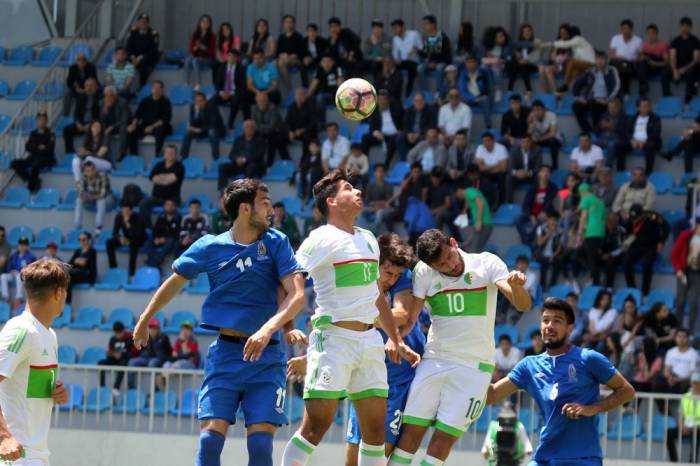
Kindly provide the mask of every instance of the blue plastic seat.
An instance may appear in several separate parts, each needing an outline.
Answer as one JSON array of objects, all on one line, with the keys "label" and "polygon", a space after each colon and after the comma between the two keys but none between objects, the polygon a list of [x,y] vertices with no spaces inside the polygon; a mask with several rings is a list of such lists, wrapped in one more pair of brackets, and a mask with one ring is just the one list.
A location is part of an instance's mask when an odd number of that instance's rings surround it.
[{"label": "blue plastic seat", "polygon": [[184,84],[178,85],[172,87],[169,94],[169,98],[172,105],[177,106],[186,105],[190,105],[193,101],[193,90],[191,86]]},{"label": "blue plastic seat", "polygon": [[210,290],[208,275],[205,273],[200,273],[194,283],[189,281],[185,287],[185,291],[190,294],[208,294]]},{"label": "blue plastic seat", "polygon": [[295,168],[294,162],[290,160],[276,160],[273,164],[268,170],[267,174],[261,178],[262,180],[268,182],[285,182],[289,180],[294,172]]},{"label": "blue plastic seat", "polygon": [[359,123],[355,128],[352,135],[351,139],[351,143],[361,143],[364,135],[369,133],[369,124],[365,123]]},{"label": "blue plastic seat", "polygon": [[51,168],[51,172],[57,174],[72,174],[72,162],[76,155],[73,153],[66,153],[61,159],[58,164]]},{"label": "blue plastic seat", "polygon": [[195,389],[188,389],[183,392],[182,401],[180,405],[179,409],[176,408],[170,411],[170,414],[174,416],[192,417],[197,414],[198,399],[199,395],[199,391]]},{"label": "blue plastic seat", "polygon": [[580,310],[588,311],[594,305],[595,299],[598,293],[603,287],[597,286],[588,286],[582,290],[579,301],[578,306]]},{"label": "blue plastic seat", "polygon": [[177,410],[177,396],[174,391],[170,390],[166,391],[161,391],[155,392],[153,399],[148,399],[141,412],[145,415],[149,415],[152,408],[154,416],[162,416],[166,414]]},{"label": "blue plastic seat", "polygon": [[157,268],[149,267],[139,267],[136,271],[132,281],[130,284],[126,284],[123,288],[127,291],[151,291],[156,289],[160,284],[160,272]]},{"label": "blue plastic seat", "polygon": [[155,319],[159,322],[161,330],[162,329],[165,327],[165,316],[163,312],[162,311],[158,311],[153,317],[153,319]]},{"label": "blue plastic seat", "polygon": [[694,173],[684,173],[681,177],[677,185],[671,189],[672,194],[677,195],[684,196],[687,194],[688,186],[689,184],[694,183],[698,175]]},{"label": "blue plastic seat", "polygon": [[565,299],[567,294],[573,291],[573,289],[571,286],[563,284],[558,284],[553,286],[549,289],[547,294],[552,297],[560,298],[561,299]]},{"label": "blue plastic seat", "polygon": [[9,66],[23,66],[29,63],[33,58],[33,48],[26,46],[22,46],[13,48],[7,51],[5,59],[3,60],[3,64]]},{"label": "blue plastic seat", "polygon": [[[186,53],[184,49],[172,49],[166,50],[163,54],[163,58],[164,62],[156,64],[156,69],[163,70],[171,70],[180,68],[186,57]],[[179,65],[175,63],[177,63],[181,64]]]},{"label": "blue plastic seat", "polygon": [[102,321],[102,311],[96,307],[83,307],[79,309],[78,314],[74,322],[68,325],[69,329],[80,330],[90,330],[99,327]]},{"label": "blue plastic seat", "polygon": [[392,166],[386,178],[386,182],[390,184],[397,185],[401,184],[410,171],[410,166],[408,162],[400,161]]},{"label": "blue plastic seat", "polygon": [[79,229],[74,229],[67,233],[64,240],[60,246],[61,250],[72,251],[80,247],[79,240],[80,235],[83,231]]},{"label": "blue plastic seat", "polygon": [[42,249],[47,247],[48,243],[54,243],[60,246],[62,242],[62,237],[63,235],[61,229],[57,227],[46,227],[39,231],[36,241],[33,243],[33,247]]},{"label": "blue plastic seat", "polygon": [[77,60],[78,55],[82,53],[90,61],[92,57],[92,50],[89,45],[83,43],[79,43],[70,47],[66,52],[63,62],[62,61],[63,66],[68,66],[74,64]]},{"label": "blue plastic seat", "polygon": [[103,347],[99,347],[95,346],[86,348],[82,356],[79,360],[81,364],[91,365],[95,365],[101,360],[106,359],[106,352]]},{"label": "blue plastic seat", "polygon": [[127,155],[121,162],[118,169],[115,170],[111,173],[115,176],[137,176],[141,174],[144,170],[145,166],[145,160],[143,156],[137,155]]},{"label": "blue plastic seat", "polygon": [[36,120],[35,116],[31,115],[26,115],[13,125],[11,129],[11,134],[16,136],[27,135],[36,128]]},{"label": "blue plastic seat", "polygon": [[73,409],[81,409],[83,405],[84,393],[82,387],[78,384],[66,383],[66,388],[68,395],[68,399],[67,403],[61,405],[57,408],[61,411],[69,411]]},{"label": "blue plastic seat", "polygon": [[651,184],[655,186],[657,194],[663,194],[669,192],[673,187],[673,175],[668,172],[661,172],[655,171],[650,174],[648,179]]},{"label": "blue plastic seat", "polygon": [[575,100],[575,96],[572,94],[567,94],[562,97],[556,110],[556,114],[560,116],[569,116],[573,115],[573,111],[572,106]]},{"label": "blue plastic seat", "polygon": [[642,298],[641,292],[638,288],[624,287],[623,288],[617,289],[614,294],[613,297],[612,307],[619,311],[621,311],[623,307],[625,299],[630,296],[635,300],[637,307],[641,306]]},{"label": "blue plastic seat", "polygon": [[528,260],[532,260],[532,251],[529,245],[522,244],[517,244],[509,247],[506,252],[504,259],[505,262],[508,267],[514,267],[517,259],[520,256],[527,256]]},{"label": "blue plastic seat", "polygon": [[10,319],[11,317],[11,312],[10,305],[6,302],[0,302],[0,324],[4,323]]},{"label": "blue plastic seat", "polygon": [[70,190],[65,196],[62,202],[59,202],[56,206],[56,210],[73,211],[75,208],[75,206],[78,195],[76,190]]},{"label": "blue plastic seat", "polygon": [[106,252],[106,244],[107,240],[111,238],[112,234],[112,231],[103,231],[100,236],[93,240],[93,248],[98,252]]},{"label": "blue plastic seat", "polygon": [[197,193],[189,196],[182,206],[179,210],[181,214],[185,215],[185,214],[189,213],[189,203],[195,199],[199,200],[201,204],[201,208],[202,212],[208,214],[215,213],[218,209],[213,203],[211,199],[207,194],[201,193]]},{"label": "blue plastic seat", "polygon": [[683,111],[683,102],[680,97],[672,96],[662,97],[657,100],[654,106],[654,112],[661,118],[674,118],[680,116]]},{"label": "blue plastic seat", "polygon": [[492,218],[492,223],[495,225],[513,225],[517,219],[522,215],[522,207],[518,204],[502,204],[495,212]]},{"label": "blue plastic seat", "polygon": [[99,290],[119,290],[128,284],[128,273],[126,269],[122,268],[110,268],[105,273],[101,281],[95,284],[95,288]]},{"label": "blue plastic seat", "polygon": [[172,134],[166,137],[166,142],[182,142],[187,131],[189,124],[189,120],[183,120],[175,126]]},{"label": "blue plastic seat", "polygon": [[188,179],[195,179],[200,177],[204,175],[205,169],[205,163],[203,159],[194,156],[190,156],[182,162],[185,170],[185,177]]},{"label": "blue plastic seat", "polygon": [[60,203],[60,193],[58,190],[51,188],[43,188],[39,190],[34,199],[27,207],[30,209],[50,209],[56,206]]},{"label": "blue plastic seat", "polygon": [[163,330],[168,333],[177,333],[180,331],[180,327],[183,322],[188,321],[194,326],[196,322],[196,318],[194,312],[183,310],[174,312],[168,323]]},{"label": "blue plastic seat", "polygon": [[134,414],[145,409],[147,397],[143,390],[133,389],[128,389],[126,392],[121,394],[116,400],[112,409],[112,412],[116,414],[121,414],[125,413],[130,414]]},{"label": "blue plastic seat", "polygon": [[108,387],[94,387],[88,394],[86,406],[86,410],[90,412],[101,412],[110,410],[112,406],[112,390]]},{"label": "blue plastic seat", "polygon": [[663,302],[672,312],[675,307],[675,296],[674,292],[668,289],[662,288],[656,288],[651,290],[647,298],[647,302],[640,307],[640,312],[647,312],[654,304],[658,302]]},{"label": "blue plastic seat", "polygon": [[511,339],[511,341],[514,345],[518,343],[518,332],[517,328],[513,325],[505,324],[500,324],[495,326],[494,331],[495,343],[497,346],[500,337],[504,335],[508,335]]},{"label": "blue plastic seat", "polygon": [[698,114],[700,114],[700,96],[696,96],[692,98],[688,105],[688,110],[682,113],[682,118],[689,118],[693,119],[697,118]]},{"label": "blue plastic seat", "polygon": [[541,93],[536,95],[532,98],[532,102],[539,100],[543,103],[546,109],[553,112],[557,110],[557,104],[556,95],[549,93]]},{"label": "blue plastic seat", "polygon": [[563,169],[559,168],[561,169],[554,170],[550,178],[550,181],[555,184],[558,188],[562,188],[564,186],[565,180],[569,173],[569,169]]},{"label": "blue plastic seat", "polygon": [[19,225],[12,228],[7,235],[8,241],[12,246],[17,246],[18,242],[21,237],[27,237],[30,241],[31,244],[34,239],[34,235],[32,229],[27,226]]},{"label": "blue plastic seat", "polygon": [[72,309],[69,304],[65,304],[63,311],[61,315],[54,319],[52,326],[55,329],[61,328],[69,325],[72,320]]},{"label": "blue plastic seat", "polygon": [[[2,113],[0,113],[0,132],[4,132],[9,125],[12,119],[13,118],[9,115]],[[8,95],[7,92],[2,96],[5,97]],[[2,87],[1,85],[0,88]]]},{"label": "blue plastic seat", "polygon": [[107,50],[103,58],[98,65],[97,65],[99,69],[107,69],[110,64],[114,63],[114,57],[115,49],[111,49]]},{"label": "blue plastic seat", "polygon": [[0,203],[0,207],[7,208],[20,208],[29,204],[31,195],[28,189],[24,187],[14,187],[7,190],[3,199]]},{"label": "blue plastic seat", "polygon": [[151,95],[151,86],[149,85],[144,85],[140,90],[135,98],[136,102],[136,103],[140,103],[143,100]]},{"label": "blue plastic seat", "polygon": [[113,324],[117,322],[121,322],[128,330],[134,326],[134,317],[133,312],[130,308],[119,307],[121,308],[116,308],[111,311],[107,320],[105,323],[100,325],[99,328],[106,331],[112,331]]},{"label": "blue plastic seat", "polygon": [[[9,85],[7,81],[5,80],[0,80],[0,97],[6,97],[9,93]],[[3,114],[1,115],[4,117],[9,118],[9,117]],[[3,127],[0,129],[4,129],[4,125]]]},{"label": "blue plastic seat", "polygon": [[621,438],[623,440],[630,441],[635,438],[640,436],[642,432],[642,422],[638,419],[635,426],[634,416],[630,414],[624,414],[621,418],[617,416],[615,418],[612,426],[607,433],[607,438],[610,440],[616,440]]},{"label": "blue plastic seat", "polygon": [[671,225],[678,221],[686,218],[686,214],[683,210],[671,209],[666,209],[661,212],[662,215],[667,222]]},{"label": "blue plastic seat", "polygon": [[281,199],[281,202],[284,204],[285,210],[288,214],[292,216],[296,216],[300,215],[304,208],[302,200],[298,197],[293,197],[289,196]]},{"label": "blue plastic seat", "polygon": [[75,364],[78,358],[77,354],[77,350],[73,346],[67,345],[59,345],[57,353],[58,363],[61,364]]},{"label": "blue plastic seat", "polygon": [[203,179],[208,180],[217,180],[219,175],[219,165],[226,163],[230,163],[229,159],[223,159],[222,158],[213,161],[209,166],[206,171],[202,176]]},{"label": "blue plastic seat", "polygon": [[528,326],[521,334],[520,341],[517,345],[517,347],[523,350],[529,349],[532,346],[531,341],[531,334],[535,331],[540,332],[540,324],[536,323]]},{"label": "blue plastic seat", "polygon": [[31,61],[31,66],[44,67],[48,67],[52,65],[59,57],[62,51],[61,47],[45,47],[40,50],[37,59]]},{"label": "blue plastic seat", "polygon": [[634,115],[637,113],[638,97],[634,96],[628,96],[624,103],[623,108],[624,106],[624,112],[628,115]]},{"label": "blue plastic seat", "polygon": [[619,187],[631,180],[631,172],[626,170],[624,171],[619,171],[615,174],[613,178],[613,182],[616,187]]},{"label": "blue plastic seat", "polygon": [[[655,442],[663,442],[667,435],[667,430],[677,428],[677,422],[675,417],[655,414],[652,418],[651,433],[651,439]],[[646,441],[648,437],[647,432],[643,431],[646,426],[646,421],[642,427],[643,430],[640,437],[642,441]]]},{"label": "blue plastic seat", "polygon": [[32,80],[24,80],[17,83],[14,88],[11,94],[10,93],[7,97],[8,100],[17,100],[19,101],[27,99],[37,86],[36,82]]}]

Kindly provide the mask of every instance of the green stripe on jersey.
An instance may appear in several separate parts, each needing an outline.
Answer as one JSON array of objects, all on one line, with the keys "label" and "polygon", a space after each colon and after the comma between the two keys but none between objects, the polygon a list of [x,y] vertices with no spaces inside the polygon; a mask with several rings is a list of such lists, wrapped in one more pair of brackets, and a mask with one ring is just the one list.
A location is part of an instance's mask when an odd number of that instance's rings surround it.
[{"label": "green stripe on jersey", "polygon": [[335,284],[337,288],[365,286],[377,281],[378,277],[378,264],[376,260],[372,259],[360,259],[351,261],[337,263],[333,264],[335,272]]},{"label": "green stripe on jersey", "polygon": [[432,315],[444,317],[477,316],[485,316],[487,313],[487,287],[467,289],[452,289],[444,290],[428,298],[427,301],[430,306]]},{"label": "green stripe on jersey", "polygon": [[43,398],[41,399],[51,398],[55,385],[58,369],[58,365],[52,365],[48,366],[30,366],[27,389],[27,398]]},{"label": "green stripe on jersey", "polygon": [[10,343],[7,348],[7,350],[14,353],[18,353],[22,346],[26,338],[29,329],[23,327],[19,327],[14,330],[14,334]]}]

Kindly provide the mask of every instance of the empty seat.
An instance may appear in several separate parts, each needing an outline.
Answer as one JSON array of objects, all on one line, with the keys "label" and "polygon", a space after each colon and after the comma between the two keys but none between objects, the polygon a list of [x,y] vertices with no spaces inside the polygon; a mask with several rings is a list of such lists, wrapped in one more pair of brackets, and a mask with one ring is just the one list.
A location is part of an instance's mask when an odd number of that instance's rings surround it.
[{"label": "empty seat", "polygon": [[20,208],[29,204],[30,200],[30,193],[28,189],[23,187],[14,187],[7,190],[4,197],[0,202],[0,207],[7,208]]},{"label": "empty seat", "polygon": [[84,54],[89,61],[92,57],[92,50],[89,45],[83,43],[79,43],[73,45],[67,50],[62,63],[65,66],[67,66],[75,63],[79,54]]},{"label": "empty seat", "polygon": [[172,104],[176,106],[183,105],[190,105],[193,101],[193,90],[191,86],[183,84],[184,85],[176,85],[172,87],[169,94],[169,98]]},{"label": "empty seat", "polygon": [[137,155],[127,155],[121,162],[118,169],[115,170],[111,173],[115,176],[137,176],[141,174],[144,170],[145,166],[145,160],[143,156]]},{"label": "empty seat", "polygon": [[648,179],[656,189],[657,194],[663,194],[669,192],[673,187],[673,175],[668,172],[654,172],[650,174]]},{"label": "empty seat", "polygon": [[492,218],[492,223],[495,225],[513,225],[518,217],[522,216],[522,207],[518,204],[502,204],[495,212]]},{"label": "empty seat", "polygon": [[128,284],[128,273],[126,269],[122,268],[110,268],[105,273],[100,282],[95,284],[95,288],[101,290],[119,290]]},{"label": "empty seat", "polygon": [[641,435],[642,423],[638,418],[635,425],[635,416],[628,414],[624,414],[622,417],[616,416],[614,420],[613,425],[607,433],[607,439],[614,440],[620,439],[629,441]]},{"label": "empty seat", "polygon": [[552,297],[560,298],[561,299],[565,299],[567,294],[573,291],[573,289],[571,286],[563,284],[559,284],[552,286],[549,290],[547,294]]},{"label": "empty seat", "polygon": [[194,156],[190,156],[182,162],[185,170],[185,177],[189,179],[195,179],[200,177],[204,175],[205,169],[205,163],[203,159]]},{"label": "empty seat", "polygon": [[119,307],[121,308],[116,308],[111,311],[107,320],[104,324],[101,324],[99,328],[102,330],[112,331],[112,328],[115,322],[120,322],[127,328],[132,328],[134,324],[134,318],[133,311],[128,308]]},{"label": "empty seat", "polygon": [[640,307],[640,311],[647,312],[655,303],[660,302],[664,303],[672,311],[675,307],[675,296],[674,292],[668,289],[656,288],[651,290],[647,298],[647,302]]},{"label": "empty seat", "polygon": [[517,344],[518,348],[525,350],[532,346],[530,337],[532,333],[536,331],[539,333],[540,331],[540,324],[536,323],[528,326],[522,333],[519,339],[519,343]]},{"label": "empty seat", "polygon": [[58,174],[72,174],[72,161],[76,155],[73,153],[66,153],[61,159],[56,166],[52,167],[51,172]]},{"label": "empty seat", "polygon": [[[667,430],[677,428],[677,422],[675,417],[655,414],[652,418],[651,429],[651,439],[655,442],[663,442],[667,436]],[[641,435],[642,441],[647,440],[648,437],[647,432],[643,431]],[[642,427],[646,429],[646,421]]]},{"label": "empty seat", "polygon": [[96,307],[83,307],[79,309],[78,314],[74,322],[68,325],[69,329],[80,330],[89,330],[98,327],[102,321],[102,311]]},{"label": "empty seat", "polygon": [[401,184],[410,171],[410,166],[408,162],[400,161],[394,164],[389,171],[389,173],[386,178],[386,182],[390,184],[397,185]]},{"label": "empty seat", "polygon": [[495,326],[494,331],[494,335],[496,344],[497,344],[501,336],[506,335],[510,336],[512,344],[517,344],[518,340],[518,332],[517,328],[513,325],[505,324],[500,324]]},{"label": "empty seat", "polygon": [[281,201],[283,204],[287,213],[292,216],[299,216],[304,209],[303,201],[298,197],[294,196],[294,197],[289,196],[281,199]]},{"label": "empty seat", "polygon": [[630,171],[619,171],[615,174],[613,178],[613,182],[616,187],[620,187],[631,179],[631,175]]},{"label": "empty seat", "polygon": [[34,235],[32,230],[29,226],[19,225],[12,228],[7,235],[9,243],[13,246],[17,246],[18,242],[21,237],[26,237],[30,240],[30,244],[34,239]]},{"label": "empty seat", "polygon": [[137,103],[140,103],[142,100],[151,95],[151,86],[149,85],[144,85],[140,90],[136,98]]},{"label": "empty seat", "polygon": [[128,389],[126,392],[121,394],[116,400],[112,409],[113,413],[118,414],[126,413],[129,414],[134,414],[145,409],[147,397],[143,390],[133,389]]},{"label": "empty seat", "polygon": [[556,114],[562,116],[568,116],[573,115],[573,111],[572,106],[575,100],[575,96],[572,94],[567,94],[562,97],[556,110]]},{"label": "empty seat", "polygon": [[69,411],[73,409],[78,409],[82,408],[83,404],[84,393],[81,385],[68,383],[66,386],[68,397],[67,403],[60,405],[58,409],[61,411]]},{"label": "empty seat", "polygon": [[37,85],[36,81],[30,80],[24,80],[17,83],[14,88],[11,94],[10,93],[7,97],[8,100],[23,100],[27,99],[32,92],[36,89]]},{"label": "empty seat", "polygon": [[165,326],[165,316],[163,312],[161,311],[158,312],[151,318],[156,320],[160,323],[160,327],[162,330]]},{"label": "empty seat", "polygon": [[62,51],[61,47],[43,47],[39,52],[37,59],[30,62],[32,66],[44,67],[48,67],[52,65],[59,57]]},{"label": "empty seat", "polygon": [[527,433],[530,434],[534,431],[538,430],[540,426],[540,419],[538,414],[533,409],[527,408],[521,408],[518,414],[518,419],[523,425]]},{"label": "empty seat", "polygon": [[[0,97],[6,97],[9,93],[9,85],[7,81],[5,80],[0,80]],[[2,126],[0,126],[0,130],[4,130],[6,126],[9,121]],[[3,117],[6,117],[6,115],[2,114]]]},{"label": "empty seat", "polygon": [[194,283],[190,282],[185,286],[185,291],[190,294],[208,294],[210,290],[210,287],[207,273],[200,273]]},{"label": "empty seat", "polygon": [[524,256],[528,258],[528,260],[532,260],[532,251],[529,245],[522,244],[513,245],[508,248],[504,257],[504,261],[508,267],[514,267],[517,259],[520,256]]},{"label": "empty seat", "polygon": [[189,120],[183,120],[175,126],[172,134],[166,137],[167,142],[182,142],[189,126]]},{"label": "empty seat", "polygon": [[79,247],[80,247],[79,238],[82,230],[78,229],[74,229],[67,233],[63,242],[60,246],[62,250],[73,251]]},{"label": "empty seat", "polygon": [[595,299],[598,293],[603,287],[597,286],[588,286],[582,290],[579,301],[578,305],[579,309],[587,311],[594,305]]},{"label": "empty seat", "polygon": [[86,406],[86,410],[90,412],[97,412],[108,411],[112,405],[112,390],[108,387],[94,387],[88,394]]},{"label": "empty seat", "polygon": [[195,389],[188,389],[184,391],[181,403],[179,409],[176,408],[170,411],[170,415],[176,416],[181,415],[179,416],[194,417],[197,413],[198,399],[199,395],[199,391]]},{"label": "empty seat", "polygon": [[272,181],[285,182],[289,180],[294,172],[295,168],[294,162],[290,160],[276,160],[273,164],[268,170],[267,174],[261,178],[263,181],[272,182]]},{"label": "empty seat", "polygon": [[167,412],[172,412],[177,410],[177,396],[174,391],[170,390],[166,391],[161,391],[155,392],[153,399],[149,399],[141,412],[146,415],[150,414],[151,409],[153,409],[153,414],[157,416],[163,416]]},{"label": "empty seat", "polygon": [[637,307],[641,306],[642,298],[641,292],[638,288],[624,287],[615,291],[613,298],[612,306],[619,311],[621,311],[623,307],[624,303],[628,296],[630,296],[635,300]]},{"label": "empty seat", "polygon": [[11,317],[11,312],[10,305],[6,302],[0,302],[0,323],[4,323],[8,321]]},{"label": "empty seat", "polygon": [[209,166],[206,171],[202,176],[203,179],[208,180],[217,180],[219,175],[219,166],[224,163],[230,163],[230,160],[221,158],[213,161]]},{"label": "empty seat", "polygon": [[160,284],[160,272],[157,268],[149,267],[139,267],[136,271],[131,283],[123,286],[126,291],[151,291],[157,288]]},{"label": "empty seat", "polygon": [[681,115],[683,111],[683,103],[680,97],[672,96],[659,98],[654,105],[654,112],[661,118],[674,118]]},{"label": "empty seat", "polygon": [[60,200],[60,193],[58,190],[51,188],[42,188],[36,195],[34,199],[27,207],[31,209],[50,209],[54,207],[59,204]]},{"label": "empty seat", "polygon": [[183,322],[190,322],[194,327],[196,320],[196,318],[193,312],[185,310],[181,311],[176,311],[172,316],[169,321],[168,325],[162,330],[169,333],[177,333],[180,331],[180,327]]},{"label": "empty seat", "polygon": [[75,364],[77,361],[77,350],[73,346],[67,345],[59,345],[57,353],[58,363],[61,364]]},{"label": "empty seat", "polygon": [[675,195],[680,195],[685,196],[688,189],[688,185],[694,183],[698,176],[694,173],[684,173],[681,177],[676,186],[671,189],[671,192]]},{"label": "empty seat", "polygon": [[682,113],[682,118],[688,118],[695,119],[700,112],[700,96],[696,96],[692,98],[688,105],[688,109]]},{"label": "empty seat", "polygon": [[96,365],[101,360],[105,359],[107,355],[105,349],[102,347],[87,347],[80,359],[80,364],[92,365]]},{"label": "empty seat", "polygon": [[75,208],[75,206],[78,195],[76,190],[72,190],[67,193],[62,202],[60,202],[56,205],[56,209],[58,210],[73,211]]},{"label": "empty seat", "polygon": [[[2,132],[7,128],[10,123],[12,119],[12,117],[6,114],[0,114],[0,132]],[[4,90],[5,92],[3,96],[3,97],[7,96],[8,93],[6,87]],[[1,89],[5,86],[1,86],[4,81],[0,83],[0,89]]]},{"label": "empty seat", "polygon": [[352,135],[351,142],[360,144],[364,135],[369,133],[369,124],[365,123],[359,123],[355,128]]},{"label": "empty seat", "polygon": [[55,329],[61,328],[68,325],[72,320],[72,309],[69,304],[65,304],[63,311],[61,315],[54,319],[52,326]]},{"label": "empty seat", "polygon": [[54,243],[60,246],[62,242],[62,232],[59,228],[55,227],[46,227],[39,232],[36,240],[33,244],[33,247],[38,248],[46,248],[49,243]]},{"label": "empty seat", "polygon": [[33,58],[33,50],[31,47],[24,46],[20,47],[16,47],[8,50],[5,58],[3,62],[4,65],[13,66],[23,66],[29,63]]},{"label": "empty seat", "polygon": [[680,220],[686,219],[686,213],[682,210],[671,209],[667,209],[660,212],[664,218],[671,226],[675,223]]}]

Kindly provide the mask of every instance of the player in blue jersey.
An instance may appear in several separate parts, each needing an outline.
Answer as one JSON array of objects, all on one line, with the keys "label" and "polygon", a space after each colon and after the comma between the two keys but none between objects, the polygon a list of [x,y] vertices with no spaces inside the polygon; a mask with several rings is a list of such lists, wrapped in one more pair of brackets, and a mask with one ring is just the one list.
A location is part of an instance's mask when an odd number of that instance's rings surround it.
[{"label": "player in blue jersey", "polygon": [[[566,301],[556,298],[546,298],[541,317],[541,331],[546,352],[536,356],[529,356],[520,361],[508,376],[491,385],[488,392],[487,403],[496,403],[522,389],[535,399],[544,420],[544,425],[540,432],[540,441],[529,466],[601,466],[603,455],[599,440],[598,414],[611,410],[633,399],[635,391],[626,379],[614,368],[606,357],[595,351],[578,347],[569,343],[570,336],[574,329],[575,316],[574,311]],[[612,391],[611,395],[600,399],[600,384],[607,385]]]},{"label": "player in blue jersey", "polygon": [[[285,385],[285,356],[280,346],[280,330],[298,314],[304,303],[304,279],[287,237],[278,231],[270,228],[273,211],[267,186],[258,180],[245,179],[235,181],[227,186],[223,195],[226,212],[233,221],[232,229],[217,236],[206,235],[191,245],[173,264],[173,274],[158,289],[140,318],[134,332],[134,342],[137,348],[144,346],[148,339],[147,322],[174,298],[188,281],[203,273],[209,275],[210,291],[202,306],[201,327],[219,331],[219,336],[210,347],[206,358],[205,373],[199,396],[198,409],[201,431],[195,466],[219,466],[228,426],[234,424],[237,408],[242,407],[246,423],[249,466],[272,466],[273,435],[277,428],[288,421],[284,413]],[[289,344],[305,339],[302,333],[293,330],[286,334]],[[278,289],[281,285],[286,296],[278,302]]]}]

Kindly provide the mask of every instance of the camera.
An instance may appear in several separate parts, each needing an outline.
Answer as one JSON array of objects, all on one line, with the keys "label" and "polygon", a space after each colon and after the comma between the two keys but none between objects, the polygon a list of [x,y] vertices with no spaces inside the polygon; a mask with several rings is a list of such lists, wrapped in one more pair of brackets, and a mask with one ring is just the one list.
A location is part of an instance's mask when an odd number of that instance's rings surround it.
[{"label": "camera", "polygon": [[497,419],[499,425],[496,435],[495,449],[496,457],[496,466],[518,466],[520,462],[517,456],[517,417],[515,412],[510,403],[506,402],[502,406]]}]

